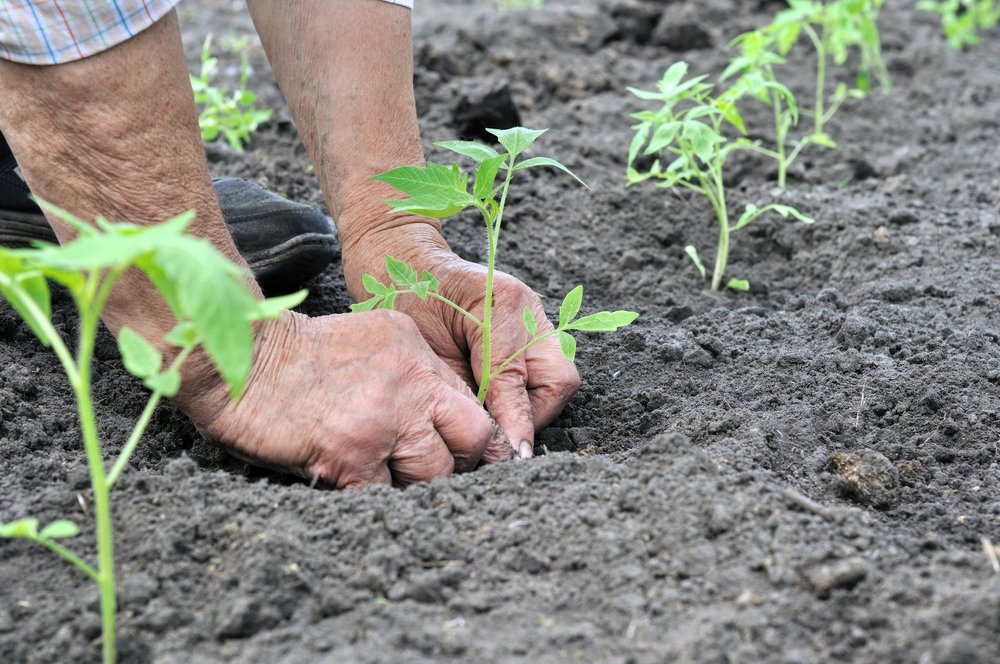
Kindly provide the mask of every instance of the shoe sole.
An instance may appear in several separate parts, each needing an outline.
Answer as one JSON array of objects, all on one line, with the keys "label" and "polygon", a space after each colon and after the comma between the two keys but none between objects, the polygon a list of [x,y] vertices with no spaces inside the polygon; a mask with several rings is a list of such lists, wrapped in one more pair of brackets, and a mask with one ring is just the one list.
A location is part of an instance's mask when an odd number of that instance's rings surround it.
[{"label": "shoe sole", "polygon": [[[247,254],[243,256],[261,287],[266,293],[278,293],[289,290],[287,283],[302,283],[318,274],[338,256],[338,242],[333,235],[318,233],[302,233],[274,247]],[[57,239],[44,217],[38,214],[3,211],[0,215],[0,246],[28,246],[37,241],[56,243]]]}]

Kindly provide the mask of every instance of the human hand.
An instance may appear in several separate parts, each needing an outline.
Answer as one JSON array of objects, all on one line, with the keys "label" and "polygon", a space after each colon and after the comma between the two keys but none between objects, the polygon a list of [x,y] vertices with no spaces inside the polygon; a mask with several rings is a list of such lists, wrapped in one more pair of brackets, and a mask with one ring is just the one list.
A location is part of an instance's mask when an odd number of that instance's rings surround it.
[{"label": "human hand", "polygon": [[427,347],[412,319],[400,313],[383,311],[312,318],[288,312],[282,319],[269,322],[259,331],[253,368],[241,401],[232,404],[224,387],[207,390],[187,380],[176,400],[204,434],[228,446],[233,454],[253,464],[280,469],[339,488],[358,488],[374,483],[402,486],[475,469],[485,449],[509,448],[465,383]]},{"label": "human hand", "polygon": [[[483,461],[490,462],[508,459],[512,453],[524,457],[532,456],[535,432],[553,421],[579,388],[580,380],[574,364],[564,358],[554,334],[533,346],[492,379],[486,395],[486,406],[510,441],[510,445],[492,445],[484,452]],[[417,222],[370,232],[366,240],[344,247],[344,263],[348,286],[356,300],[367,299],[360,282],[362,272],[384,275],[384,256],[388,254],[438,278],[442,295],[481,319],[485,300],[486,268],[459,258],[448,248],[434,226]],[[406,297],[396,300],[395,309],[411,315],[432,350],[473,388],[482,380],[483,330],[473,321],[439,301]],[[535,315],[539,334],[553,331],[538,296],[524,284],[510,275],[497,271],[494,276],[494,307],[492,313],[491,363],[494,369],[532,338],[525,329],[521,313],[526,306]]]}]

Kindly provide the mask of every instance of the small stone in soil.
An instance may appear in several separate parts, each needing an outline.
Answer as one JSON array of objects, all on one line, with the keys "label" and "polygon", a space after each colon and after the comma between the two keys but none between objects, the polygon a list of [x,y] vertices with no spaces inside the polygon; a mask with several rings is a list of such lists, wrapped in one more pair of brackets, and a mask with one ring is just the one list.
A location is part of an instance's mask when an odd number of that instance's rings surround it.
[{"label": "small stone in soil", "polygon": [[850,589],[865,579],[871,570],[868,563],[857,556],[845,559],[820,563],[807,568],[804,573],[814,591],[822,595],[838,588]]},{"label": "small stone in soil", "polygon": [[900,482],[899,473],[890,460],[878,452],[867,449],[847,451],[834,451],[827,460],[827,467],[833,471],[838,478],[840,491],[847,497],[863,505],[881,509],[889,507],[896,501]]}]

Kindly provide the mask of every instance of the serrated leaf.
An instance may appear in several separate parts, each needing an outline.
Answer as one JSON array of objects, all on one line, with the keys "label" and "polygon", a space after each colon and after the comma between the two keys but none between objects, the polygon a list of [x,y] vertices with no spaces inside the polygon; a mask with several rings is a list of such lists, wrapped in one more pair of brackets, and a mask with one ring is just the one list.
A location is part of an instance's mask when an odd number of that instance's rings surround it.
[{"label": "serrated leaf", "polygon": [[440,288],[440,284],[439,280],[427,271],[423,271],[420,276],[421,281],[427,282],[429,284],[429,288],[431,292],[438,292]]},{"label": "serrated leaf", "polygon": [[611,312],[600,312],[580,318],[566,326],[566,330],[575,330],[587,332],[613,332],[621,327],[629,325],[638,317],[639,313],[623,310]]},{"label": "serrated leaf", "polygon": [[522,311],[523,320],[526,331],[533,337],[537,334],[537,322],[534,315],[529,307],[525,306]]},{"label": "serrated leaf", "polygon": [[146,378],[158,372],[162,364],[162,354],[145,339],[133,330],[127,326],[120,329],[117,341],[125,368],[131,374],[139,378]]},{"label": "serrated leaf", "polygon": [[0,537],[7,538],[23,537],[34,538],[38,536],[38,520],[35,518],[25,518],[6,523],[0,525]]},{"label": "serrated leaf", "polygon": [[548,129],[534,130],[518,126],[507,129],[495,129],[487,128],[486,131],[492,135],[496,136],[501,145],[506,149],[512,160],[530,147]]},{"label": "serrated leaf", "polygon": [[53,539],[59,539],[73,537],[80,533],[77,525],[71,521],[63,519],[59,519],[52,522],[43,528],[39,534],[42,538]]},{"label": "serrated leaf", "polygon": [[450,167],[434,163],[429,163],[424,166],[407,166],[399,167],[378,175],[372,178],[386,183],[412,197],[428,194],[438,194],[444,192],[465,192],[465,180],[455,164]]},{"label": "serrated leaf", "polygon": [[181,376],[178,370],[171,369],[149,377],[144,381],[144,385],[153,392],[158,392],[168,398],[175,396],[180,388],[181,382]]},{"label": "serrated leaf", "polygon": [[362,284],[366,292],[373,295],[381,297],[387,294],[389,291],[388,287],[383,284],[373,276],[365,272],[362,276]]},{"label": "serrated leaf", "polygon": [[386,254],[385,260],[387,271],[390,278],[398,284],[404,286],[413,286],[417,280],[417,274],[414,268],[406,263],[390,256]]},{"label": "serrated leaf", "polygon": [[425,300],[427,298],[429,290],[429,283],[422,281],[418,281],[412,286],[412,290],[415,295],[421,300]]},{"label": "serrated leaf", "polygon": [[558,328],[564,328],[577,315],[582,305],[583,293],[583,285],[578,285],[569,292],[564,298],[560,307]]},{"label": "serrated leaf", "polygon": [[750,284],[748,280],[742,279],[731,279],[727,281],[725,288],[735,290],[741,292],[748,292],[750,288]]},{"label": "serrated leaf", "polygon": [[433,143],[435,145],[470,158],[478,162],[498,156],[497,151],[490,146],[476,142],[466,141],[452,140],[450,141],[442,141]]},{"label": "serrated leaf", "polygon": [[685,252],[692,261],[698,271],[703,279],[707,278],[707,272],[705,266],[700,257],[696,248],[692,245],[687,245],[685,248]]},{"label": "serrated leaf", "polygon": [[495,179],[501,165],[507,157],[504,155],[496,155],[498,156],[489,157],[482,162],[476,170],[474,188],[473,193],[474,197],[480,200],[490,198],[493,191]]},{"label": "serrated leaf", "polygon": [[560,349],[566,359],[574,363],[576,354],[577,344],[576,339],[571,335],[566,332],[560,330],[557,333]]}]

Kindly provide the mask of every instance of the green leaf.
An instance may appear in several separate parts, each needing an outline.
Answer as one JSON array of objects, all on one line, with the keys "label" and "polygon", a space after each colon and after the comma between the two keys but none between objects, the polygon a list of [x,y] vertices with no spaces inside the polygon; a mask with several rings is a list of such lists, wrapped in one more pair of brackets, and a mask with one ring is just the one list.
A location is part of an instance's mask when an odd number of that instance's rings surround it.
[{"label": "green leaf", "polygon": [[169,344],[183,348],[188,347],[194,347],[199,341],[199,335],[196,326],[189,321],[183,321],[174,326],[167,334],[164,339]]},{"label": "green leaf", "polygon": [[522,312],[524,325],[527,332],[533,337],[537,334],[537,322],[534,315],[529,307],[525,306]]},{"label": "green leaf", "polygon": [[390,278],[398,284],[404,286],[413,286],[417,281],[417,274],[413,267],[402,261],[396,259],[386,254],[385,260],[387,271]]},{"label": "green leaf", "polygon": [[554,159],[546,157],[535,157],[523,161],[517,164],[513,170],[517,171],[531,168],[542,167],[551,167],[556,168],[568,174],[589,190],[590,188],[583,180],[562,164]]},{"label": "green leaf", "polygon": [[362,276],[362,285],[367,293],[380,297],[384,297],[389,292],[389,288],[376,279],[375,277],[365,272]]},{"label": "green leaf", "polygon": [[76,524],[71,521],[63,519],[59,519],[52,522],[43,528],[39,534],[41,538],[54,539],[59,539],[73,537],[79,534],[79,529]]},{"label": "green leaf", "polygon": [[231,391],[234,398],[241,394],[249,373],[252,356],[253,336],[250,324],[260,305],[247,286],[251,276],[228,261],[206,240],[185,235],[166,240],[160,244],[153,255],[139,257],[136,263],[150,278],[161,292],[168,289],[175,294],[178,319],[191,321],[197,327],[202,339],[202,346]]},{"label": "green leaf", "polygon": [[750,284],[748,280],[740,279],[731,279],[726,282],[725,288],[734,290],[742,292],[748,292],[750,288]]},{"label": "green leaf", "polygon": [[32,197],[42,210],[56,217],[69,225],[75,229],[81,237],[92,237],[98,235],[97,230],[91,225],[67,211],[47,201],[36,196]]},{"label": "green leaf", "polygon": [[581,308],[583,295],[583,285],[578,285],[569,292],[564,298],[560,307],[558,328],[563,328],[575,318]]},{"label": "green leaf", "polygon": [[362,312],[374,310],[381,302],[384,296],[377,295],[364,301],[356,303],[350,305],[351,312]]},{"label": "green leaf", "polygon": [[296,292],[282,296],[272,297],[259,301],[258,311],[255,317],[257,320],[268,319],[278,319],[284,311],[290,310],[302,303],[308,295],[308,290],[303,289]]},{"label": "green leaf", "polygon": [[488,159],[498,156],[497,151],[490,146],[476,142],[466,141],[453,140],[449,141],[434,142],[435,145],[470,158],[478,162],[482,162]]},{"label": "green leaf", "polygon": [[648,145],[642,154],[649,155],[654,154],[659,152],[674,142],[679,133],[683,125],[678,121],[671,121],[663,124],[657,127],[652,136]]},{"label": "green leaf", "polygon": [[0,537],[5,538],[14,538],[19,537],[36,538],[38,534],[38,520],[35,518],[25,518],[0,525]]},{"label": "green leaf", "polygon": [[415,283],[412,287],[413,293],[421,300],[425,300],[428,295],[430,285],[428,282],[420,281]]},{"label": "green leaf", "polygon": [[125,368],[131,374],[139,378],[147,378],[159,371],[163,361],[161,353],[145,339],[129,327],[121,327],[117,341]]},{"label": "green leaf", "polygon": [[429,163],[424,166],[407,166],[399,167],[373,177],[373,179],[384,182],[412,197],[429,194],[439,194],[445,192],[459,192],[466,193],[466,179],[455,164],[450,167],[434,163]]},{"label": "green leaf", "polygon": [[429,285],[429,290],[432,292],[438,292],[440,288],[440,284],[439,280],[427,271],[423,271],[420,276],[421,281],[427,282]]},{"label": "green leaf", "polygon": [[566,332],[559,330],[557,334],[559,345],[564,357],[571,362],[574,362],[576,353],[577,343],[575,338]]},{"label": "green leaf", "polygon": [[377,308],[384,310],[393,310],[398,293],[393,286],[390,291],[386,297],[378,304]]},{"label": "green leaf", "polygon": [[703,279],[707,278],[707,272],[705,266],[700,257],[696,248],[692,245],[687,245],[685,248],[685,252],[692,261]]},{"label": "green leaf", "polygon": [[34,303],[46,320],[51,320],[51,305],[48,287],[44,278],[33,267],[27,266],[21,256],[0,247],[0,293],[26,322],[37,338],[48,348],[51,344],[46,331],[32,313],[28,302]]},{"label": "green leaf", "polygon": [[631,170],[631,166],[638,155],[640,150],[647,140],[652,126],[651,122],[643,122],[631,127],[636,133],[630,144],[628,155],[628,164]]},{"label": "green leaf", "polygon": [[600,312],[580,318],[566,326],[565,329],[589,332],[613,332],[622,327],[629,325],[637,318],[639,314],[631,311],[620,310],[612,312]]},{"label": "green leaf", "polygon": [[791,206],[779,204],[772,204],[771,208],[783,217],[787,217],[790,216],[804,223],[809,224],[815,223],[815,219],[801,213],[795,208]]},{"label": "green leaf", "polygon": [[158,392],[168,398],[175,396],[180,388],[181,382],[181,376],[178,370],[171,369],[164,372],[151,376],[144,381],[144,385],[153,392]]},{"label": "green leaf", "polygon": [[815,144],[831,149],[837,149],[837,144],[827,133],[815,133],[802,138],[804,142]]},{"label": "green leaf", "polygon": [[473,196],[479,200],[490,198],[493,191],[494,183],[501,164],[508,158],[504,155],[497,155],[484,160],[476,170]]},{"label": "green leaf", "polygon": [[476,200],[466,191],[442,191],[422,194],[406,199],[389,199],[385,201],[391,208],[390,213],[409,213],[430,218],[443,219],[452,216],[473,205]]},{"label": "green leaf", "polygon": [[518,126],[508,129],[495,129],[487,128],[486,131],[495,136],[511,156],[512,160],[530,147],[547,129],[533,130]]}]

